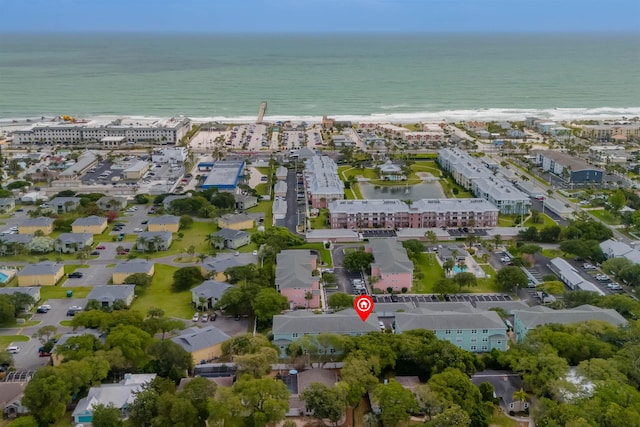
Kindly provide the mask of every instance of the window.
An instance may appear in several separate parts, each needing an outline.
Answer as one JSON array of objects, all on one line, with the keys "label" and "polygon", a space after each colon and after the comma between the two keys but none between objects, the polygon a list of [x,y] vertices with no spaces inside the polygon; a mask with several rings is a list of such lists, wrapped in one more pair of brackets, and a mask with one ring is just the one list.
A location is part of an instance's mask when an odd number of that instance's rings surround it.
[{"label": "window", "polygon": [[482,340],[482,342],[488,342],[488,338],[487,337],[483,337]]},{"label": "window", "polygon": [[461,334],[464,332],[461,330],[457,330],[456,332],[457,334]]},{"label": "window", "polygon": [[474,343],[478,340],[475,338],[471,338],[471,342],[475,342]]},{"label": "window", "polygon": [[477,330],[476,329],[472,329],[471,332],[472,334],[476,334],[477,332]]},{"label": "window", "polygon": [[477,350],[477,347],[475,345],[471,345],[470,348],[471,351],[473,351]]},{"label": "window", "polygon": [[462,338],[461,337],[457,337],[459,338],[456,338],[456,341],[457,343],[462,342]]},{"label": "window", "polygon": [[488,347],[485,345],[484,345],[480,348],[484,351],[488,350]]},{"label": "window", "polygon": [[451,330],[445,330],[445,334],[451,334]]},{"label": "window", "polygon": [[483,328],[482,333],[487,334],[488,333],[488,329],[484,329]]},{"label": "window", "polygon": [[298,336],[298,333],[292,333],[292,337],[295,338],[299,337]]}]

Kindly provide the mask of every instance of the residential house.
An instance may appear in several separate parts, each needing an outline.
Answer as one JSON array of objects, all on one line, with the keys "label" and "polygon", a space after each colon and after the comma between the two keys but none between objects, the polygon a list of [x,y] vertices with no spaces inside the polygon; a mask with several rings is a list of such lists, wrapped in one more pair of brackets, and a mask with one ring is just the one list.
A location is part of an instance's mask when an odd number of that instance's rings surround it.
[{"label": "residential house", "polygon": [[161,251],[168,250],[171,245],[172,241],[172,233],[167,231],[165,232],[143,232],[139,233],[136,242],[136,249],[143,251]]},{"label": "residential house", "polygon": [[[323,333],[330,333],[344,335],[355,336],[364,335],[371,332],[380,332],[377,316],[370,316],[363,322],[354,309],[347,309],[335,313],[327,314],[316,314],[312,312],[303,310],[288,312],[285,314],[274,316],[272,332],[273,334],[273,344],[279,348],[281,357],[285,357],[287,347],[299,338],[306,335],[317,335]],[[331,348],[326,348],[324,352],[333,352],[336,350]]]},{"label": "residential house", "polygon": [[374,288],[386,292],[390,287],[395,294],[403,291],[411,291],[412,287],[414,264],[408,257],[405,249],[400,242],[395,239],[376,239],[370,241],[369,248],[375,258],[371,265],[371,276],[377,279],[373,284]]},{"label": "residential house", "polygon": [[236,230],[224,228],[213,234],[213,236],[218,236],[220,239],[220,244],[215,244],[218,249],[226,248],[229,249],[236,249],[242,246],[249,244],[251,235],[248,233],[240,230]]},{"label": "residential house", "polygon": [[[4,287],[0,288],[0,295],[12,295],[20,293],[28,295],[32,297],[34,301],[34,305],[38,303],[41,299],[40,291],[40,287],[32,286],[34,287]],[[27,311],[30,311],[33,307],[33,305],[29,305],[23,308]]]},{"label": "residential house", "polygon": [[508,339],[506,335],[506,326],[496,312],[476,309],[469,303],[456,303],[437,302],[433,303],[421,303],[419,308],[395,314],[396,334],[411,330],[422,329],[433,331],[439,339],[446,340],[467,351],[477,353],[490,351],[494,348],[506,352]]},{"label": "residential house", "polygon": [[52,208],[55,213],[60,214],[70,212],[76,210],[80,205],[80,198],[76,197],[57,197],[46,203]]},{"label": "residential house", "polygon": [[75,233],[61,233],[55,241],[54,244],[55,251],[62,253],[74,253],[82,251],[84,248],[88,248],[92,246],[94,241],[93,234],[87,233]]},{"label": "residential house", "polygon": [[636,264],[640,264],[640,251],[632,248],[623,242],[612,240],[611,239],[600,243],[600,248],[602,249],[603,253],[607,259],[616,258],[625,258],[632,262]]},{"label": "residential house", "polygon": [[286,181],[279,181],[275,183],[274,188],[274,196],[276,197],[280,197],[285,198],[287,195],[287,185]]},{"label": "residential house", "polygon": [[0,198],[0,213],[6,213],[15,209],[15,199],[11,197],[7,197],[9,198]]},{"label": "residential house", "polygon": [[276,262],[276,274],[275,281],[276,289],[288,299],[291,308],[301,307],[308,308],[316,308],[320,307],[320,286],[319,282],[320,276],[315,276],[311,274],[317,267],[317,257],[311,254],[310,250],[283,250],[277,255]]},{"label": "residential house", "polygon": [[103,217],[93,216],[88,216],[90,217],[79,218],[75,220],[72,224],[72,233],[81,233],[102,234],[106,230],[107,226],[107,218]]},{"label": "residential house", "polygon": [[[307,410],[305,402],[300,399],[300,395],[312,384],[319,383],[331,388],[338,382],[338,374],[335,370],[331,370],[322,368],[313,368],[292,374],[288,374],[291,378],[291,382],[294,386],[289,398],[289,409],[286,415],[287,417],[310,416],[314,414]],[[282,379],[282,375],[278,374],[275,379]]]},{"label": "residential house", "polygon": [[16,253],[17,246],[25,246],[30,243],[34,236],[31,234],[5,234],[0,236],[0,255]]},{"label": "residential house", "polygon": [[22,400],[27,383],[25,380],[21,382],[0,382],[0,406],[2,410],[4,418],[9,419],[13,419],[22,415],[26,415],[30,412],[27,407],[23,406]]},{"label": "residential house", "polygon": [[222,216],[218,219],[218,227],[222,229],[225,228],[235,230],[245,230],[253,228],[255,225],[255,220],[249,215],[245,213],[241,213],[237,214],[226,214]]},{"label": "residential house", "polygon": [[256,263],[257,258],[250,253],[241,253],[237,256],[230,253],[218,253],[215,257],[207,258],[201,267],[203,275],[218,281],[224,281],[228,279],[224,272],[230,268]]},{"label": "residential house", "polygon": [[235,197],[236,202],[235,207],[236,210],[246,210],[250,208],[258,205],[258,198],[254,196],[250,195],[240,194],[236,194]]},{"label": "residential house", "polygon": [[142,273],[152,276],[154,275],[154,263],[141,259],[132,259],[127,261],[118,263],[115,267],[114,271],[112,274],[112,283],[115,285],[123,285],[126,278],[133,274]]},{"label": "residential house", "polygon": [[45,235],[50,235],[53,231],[53,227],[54,219],[47,217],[39,217],[37,218],[29,218],[23,221],[23,223],[19,225],[19,234],[29,234],[33,235],[39,232]]},{"label": "residential house", "polygon": [[102,285],[100,286],[94,286],[88,296],[88,300],[95,300],[99,302],[102,307],[111,307],[118,299],[124,302],[125,306],[130,306],[133,301],[135,294],[135,285]]},{"label": "residential house", "polygon": [[438,256],[443,263],[449,260],[453,260],[456,263],[460,262],[464,262],[469,255],[467,251],[463,247],[449,246],[445,246],[438,249]]},{"label": "residential house", "polygon": [[282,198],[275,198],[273,203],[272,210],[272,216],[273,226],[284,226],[284,221],[286,217],[288,209],[287,201]]},{"label": "residential house", "polygon": [[195,307],[199,307],[206,300],[206,308],[209,309],[213,307],[222,297],[227,290],[233,287],[232,285],[214,280],[207,280],[198,286],[192,289],[192,303]]},{"label": "residential house", "polygon": [[597,286],[591,282],[583,278],[574,267],[562,258],[558,257],[553,259],[549,262],[548,266],[560,279],[566,285],[573,290],[580,290],[593,292],[599,295],[605,295],[603,291]]},{"label": "residential house", "polygon": [[554,310],[545,306],[535,306],[525,310],[518,310],[514,311],[514,331],[518,343],[523,342],[528,332],[540,325],[553,324],[576,324],[591,320],[597,320],[606,322],[614,326],[622,326],[627,325],[627,320],[613,309],[607,309],[596,307],[589,305],[583,305],[570,309]]},{"label": "residential house", "polygon": [[186,351],[192,354],[194,364],[201,364],[218,358],[222,353],[221,344],[231,338],[231,337],[214,326],[208,326],[204,328],[193,327],[185,329],[181,334],[170,339],[175,343],[179,345]]},{"label": "residential house", "polygon": [[287,179],[288,172],[287,168],[283,166],[279,166],[276,170],[276,177],[279,181],[283,181]]},{"label": "residential house", "polygon": [[508,129],[506,133],[507,138],[520,139],[525,137],[525,133],[522,130],[518,129]]},{"label": "residential house", "polygon": [[106,196],[99,199],[96,203],[99,208],[104,211],[120,211],[126,208],[128,201],[126,197],[110,196]]},{"label": "residential house", "polygon": [[526,400],[523,401],[515,399],[513,395],[524,388],[522,377],[518,374],[508,371],[498,371],[486,370],[478,372],[471,376],[471,382],[478,387],[485,382],[490,383],[493,387],[494,391],[494,395],[503,411],[508,412],[523,412],[529,409],[529,402]]},{"label": "residential house", "polygon": [[55,286],[59,280],[63,278],[64,272],[63,264],[59,264],[49,261],[44,261],[37,264],[29,264],[17,273],[18,281],[18,286]]},{"label": "residential house", "polygon": [[169,210],[171,207],[171,203],[175,200],[179,200],[188,198],[192,197],[191,196],[190,192],[189,194],[181,195],[171,195],[167,196],[163,199],[162,204],[165,210]]},{"label": "residential house", "polygon": [[160,215],[162,216],[153,217],[149,218],[147,226],[149,232],[168,232],[175,233],[179,231],[180,225],[180,219],[178,216],[170,215]]},{"label": "residential house", "polygon": [[124,379],[119,384],[103,384],[98,387],[91,387],[87,397],[80,399],[72,415],[74,423],[91,423],[93,418],[93,411],[97,405],[113,406],[119,409],[123,418],[127,417],[129,409],[136,397],[136,393],[142,391],[144,385],[150,383],[156,376],[156,374],[126,374]]}]

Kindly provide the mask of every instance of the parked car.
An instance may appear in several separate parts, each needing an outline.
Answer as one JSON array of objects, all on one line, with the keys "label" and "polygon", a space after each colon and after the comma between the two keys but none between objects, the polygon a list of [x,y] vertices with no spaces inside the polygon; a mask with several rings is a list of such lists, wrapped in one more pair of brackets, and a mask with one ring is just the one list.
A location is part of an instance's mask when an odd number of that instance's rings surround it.
[{"label": "parked car", "polygon": [[98,250],[105,250],[106,248],[106,246],[104,245],[100,245],[95,248]]},{"label": "parked car", "polygon": [[209,315],[205,313],[205,314],[202,315],[201,320],[202,323],[207,323],[209,320]]},{"label": "parked car", "polygon": [[38,351],[39,357],[47,357],[51,356],[51,353],[47,351],[46,352],[44,347],[40,347]]},{"label": "parked car", "polygon": [[199,313],[195,313],[192,318],[191,320],[194,322],[200,321],[199,320],[200,318]]},{"label": "parked car", "polygon": [[586,264],[583,264],[583,269],[588,270],[592,270],[597,268],[593,265],[588,263],[584,263]]},{"label": "parked car", "polygon": [[7,347],[6,351],[12,354],[16,354],[20,352],[20,350],[21,350],[19,346],[12,345],[8,347]]},{"label": "parked car", "polygon": [[610,280],[608,276],[604,274],[598,274],[595,276],[598,281],[606,281]]},{"label": "parked car", "polygon": [[71,273],[67,276],[70,278],[81,278],[83,277],[83,273],[78,271],[76,271]]},{"label": "parked car", "polygon": [[100,252],[96,251],[92,251],[91,254],[92,255],[97,256],[95,255],[100,255]]},{"label": "parked car", "polygon": [[217,318],[217,313],[213,313],[210,317],[210,319],[211,321],[215,321]]},{"label": "parked car", "polygon": [[50,305],[49,308],[44,306],[39,306],[36,311],[37,313],[46,314],[50,309]]}]

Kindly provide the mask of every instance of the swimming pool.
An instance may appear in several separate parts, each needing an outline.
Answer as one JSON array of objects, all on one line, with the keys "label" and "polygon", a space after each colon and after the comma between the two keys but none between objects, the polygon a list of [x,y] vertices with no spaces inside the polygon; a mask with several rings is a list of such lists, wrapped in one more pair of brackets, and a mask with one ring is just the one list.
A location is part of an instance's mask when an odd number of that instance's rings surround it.
[{"label": "swimming pool", "polygon": [[456,265],[456,266],[453,267],[452,271],[456,274],[463,272],[465,272],[467,269],[467,267],[460,268],[460,267]]},{"label": "swimming pool", "polygon": [[9,277],[5,273],[1,272],[0,273],[0,283],[5,283]]}]

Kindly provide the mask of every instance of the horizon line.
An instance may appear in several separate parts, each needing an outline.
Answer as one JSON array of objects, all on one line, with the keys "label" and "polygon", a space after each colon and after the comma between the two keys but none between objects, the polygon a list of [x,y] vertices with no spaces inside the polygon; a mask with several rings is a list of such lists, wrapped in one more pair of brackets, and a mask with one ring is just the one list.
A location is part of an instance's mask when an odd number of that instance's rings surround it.
[{"label": "horizon line", "polygon": [[640,30],[555,30],[551,31],[545,30],[524,30],[520,31],[512,30],[493,30],[489,31],[483,30],[417,31],[395,31],[391,30],[383,31],[268,31],[229,31],[187,30],[14,30],[0,29],[0,34],[40,34],[44,35],[55,34],[85,34],[108,35],[231,35],[235,36],[268,35],[333,35],[337,36],[350,35],[463,35],[468,34],[479,35],[505,35],[509,34],[526,35],[586,35],[593,34],[601,35],[605,34],[612,35],[640,35]]}]

